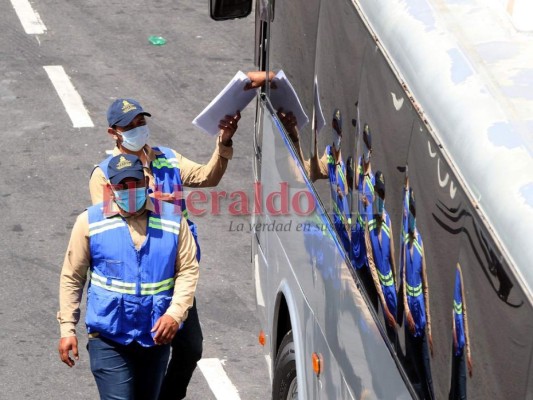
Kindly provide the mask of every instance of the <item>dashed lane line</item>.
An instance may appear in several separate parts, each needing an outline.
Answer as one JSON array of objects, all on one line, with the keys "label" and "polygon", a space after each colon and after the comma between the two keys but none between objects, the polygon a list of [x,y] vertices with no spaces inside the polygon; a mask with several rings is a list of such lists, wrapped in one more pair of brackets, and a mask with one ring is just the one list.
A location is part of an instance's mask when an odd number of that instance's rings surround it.
[{"label": "dashed lane line", "polygon": [[12,5],[15,10],[18,17],[24,29],[27,34],[42,34],[46,32],[46,27],[42,21],[38,13],[34,11],[30,4],[28,0],[11,0]]},{"label": "dashed lane line", "polygon": [[200,369],[207,381],[211,390],[215,396],[217,400],[240,400],[238,392],[236,388],[232,383],[225,372],[220,359],[216,358],[204,358],[199,361],[198,365]]},{"label": "dashed lane line", "polygon": [[72,84],[69,77],[62,66],[43,66],[56,90],[75,128],[90,127],[95,127],[83,103],[82,99]]}]

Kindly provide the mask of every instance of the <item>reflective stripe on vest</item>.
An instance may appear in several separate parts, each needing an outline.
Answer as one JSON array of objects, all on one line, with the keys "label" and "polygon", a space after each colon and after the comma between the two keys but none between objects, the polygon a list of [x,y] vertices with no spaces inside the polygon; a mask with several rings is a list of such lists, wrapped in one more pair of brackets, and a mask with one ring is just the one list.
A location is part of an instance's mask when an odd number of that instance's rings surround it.
[{"label": "reflective stripe on vest", "polygon": [[101,221],[89,224],[89,237],[103,232],[109,230],[119,228],[123,228],[127,226],[120,216],[115,216]]},{"label": "reflective stripe on vest", "polygon": [[158,217],[154,216],[150,216],[148,222],[148,226],[151,228],[158,229],[172,233],[176,235],[179,235],[180,228],[180,224],[174,221],[168,220]]},{"label": "reflective stripe on vest", "polygon": [[407,295],[414,297],[416,297],[422,294],[422,283],[418,284],[420,285],[414,287],[409,285],[410,284],[406,283],[406,287]]},{"label": "reflective stripe on vest", "polygon": [[[413,240],[413,244],[415,248],[416,249],[417,249],[421,257],[423,257],[423,252],[421,247],[417,240]],[[409,241],[409,233],[405,233],[404,236],[404,244],[407,244]]]},{"label": "reflective stripe on vest", "polygon": [[[381,225],[382,232],[384,232],[390,240],[390,229],[388,225],[386,223],[382,222]],[[368,226],[369,231],[371,231],[377,228],[377,221],[374,219],[373,219],[368,222],[369,225]]]},{"label": "reflective stripe on vest", "polygon": [[[381,273],[379,266],[381,266],[382,259],[378,260],[380,261],[375,260],[378,264],[378,268],[376,268],[378,275],[380,281],[383,286],[394,286],[394,281],[392,271],[389,265],[389,272],[385,274]],[[385,220],[381,224],[381,231],[385,233],[385,234],[390,240],[390,230]],[[371,219],[373,220],[368,221],[368,228],[370,233],[376,229],[378,223],[376,219]],[[372,241],[372,236],[371,239]]]},{"label": "reflective stripe on vest", "polygon": [[119,293],[135,295],[136,291],[136,283],[128,283],[112,279],[106,278],[98,274],[91,270],[90,274],[91,284],[102,288],[111,291]]},{"label": "reflective stripe on vest", "polygon": [[457,344],[454,353],[457,356],[461,354],[466,343],[464,318],[463,311],[462,284],[461,273],[458,267],[456,270],[456,275],[454,291],[454,311],[455,333]]},{"label": "reflective stripe on vest", "polygon": [[458,303],[454,298],[454,310],[455,314],[460,315],[462,315],[463,311],[462,303]]},{"label": "reflective stripe on vest", "polygon": [[[411,286],[407,281],[406,283],[406,289],[407,295],[414,297],[416,297],[422,294],[422,283],[416,286]],[[413,240],[412,243],[414,247],[418,252],[422,259],[423,255],[422,249],[418,241],[419,240]],[[406,234],[404,238],[404,243],[407,245],[409,241],[409,234]],[[410,250],[406,247],[406,250],[408,251]]]},{"label": "reflective stripe on vest", "polygon": [[179,164],[177,158],[157,158],[152,161],[152,167],[158,169],[167,168],[171,168],[171,169],[175,168],[179,169]]},{"label": "reflective stripe on vest", "polygon": [[392,286],[394,285],[394,281],[392,273],[392,271],[391,271],[386,275],[381,274],[381,272],[377,269],[376,268],[380,282],[385,286]]},{"label": "reflective stripe on vest", "polygon": [[[108,279],[92,271],[90,275],[92,285],[98,286],[106,290],[118,293],[135,295],[137,291],[136,283],[128,283],[112,279]],[[149,283],[140,283],[140,294],[144,296],[151,295],[155,295],[173,288],[175,282],[173,277],[159,282]]]}]

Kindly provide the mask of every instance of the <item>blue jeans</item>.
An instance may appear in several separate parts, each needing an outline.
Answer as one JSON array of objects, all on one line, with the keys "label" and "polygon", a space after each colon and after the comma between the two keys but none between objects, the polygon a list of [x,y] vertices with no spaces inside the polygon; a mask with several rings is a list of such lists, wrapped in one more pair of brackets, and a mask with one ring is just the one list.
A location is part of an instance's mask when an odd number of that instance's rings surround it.
[{"label": "blue jeans", "polygon": [[178,331],[171,344],[172,350],[172,354],[159,396],[159,400],[180,400],[186,397],[187,388],[198,362],[201,358],[203,349],[203,337],[196,306],[196,299],[194,299],[193,306],[189,311],[188,316],[182,328]]},{"label": "blue jeans", "polygon": [[170,345],[148,347],[144,347],[135,342],[125,346],[101,337],[96,338],[90,338],[87,346],[89,353],[91,370],[96,381],[101,400],[157,400],[169,357]]},{"label": "blue jeans", "polygon": [[431,400],[435,399],[434,395],[431,370],[430,365],[430,357],[427,339],[425,332],[420,336],[416,337],[409,332],[406,323],[405,333],[406,356],[412,364],[415,376],[411,378],[413,382],[413,386],[417,393],[420,399]]},{"label": "blue jeans", "polygon": [[[449,395],[449,400],[463,400],[467,399],[467,374],[466,370],[465,355],[462,350],[460,355],[452,354],[452,366],[451,383]],[[452,347],[453,350],[453,344]]]}]

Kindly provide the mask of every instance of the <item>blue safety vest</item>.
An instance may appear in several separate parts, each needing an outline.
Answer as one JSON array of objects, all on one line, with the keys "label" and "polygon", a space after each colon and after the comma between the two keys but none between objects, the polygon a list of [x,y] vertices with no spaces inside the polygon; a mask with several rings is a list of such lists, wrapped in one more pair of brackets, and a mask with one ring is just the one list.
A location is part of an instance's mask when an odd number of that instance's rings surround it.
[{"label": "blue safety vest", "polygon": [[[410,242],[407,234],[404,239],[406,288],[407,300],[411,314],[414,320],[416,328],[415,337],[421,336],[425,333],[426,319],[425,303],[423,293],[423,278],[422,273],[423,263],[422,240],[417,231],[416,240]],[[414,247],[412,256],[411,253],[411,247]]]},{"label": "blue safety vest", "polygon": [[[366,253],[366,248],[364,236],[364,230],[368,219],[372,214],[372,206],[374,191],[375,178],[373,174],[365,175],[363,171],[362,158],[360,157],[358,161],[358,172],[359,176],[358,181],[358,208],[357,219],[355,223],[352,227],[351,244],[351,259],[356,268],[362,268],[368,264]],[[368,204],[365,208],[362,199],[365,195],[368,201]]]},{"label": "blue safety vest", "polygon": [[[156,154],[156,158],[151,163],[150,168],[154,177],[155,190],[160,191],[165,193],[182,192],[183,188],[178,161],[174,153],[170,148],[162,147],[153,147],[154,152],[162,154]],[[200,261],[201,255],[196,224],[188,218],[185,199],[176,200],[176,204],[181,208],[182,216],[186,219],[197,246],[197,261]],[[107,170],[109,162],[114,156],[110,156],[101,162],[99,166],[108,180]],[[154,199],[154,203],[157,212],[160,205],[160,201]]]},{"label": "blue safety vest", "polygon": [[97,332],[102,336],[124,345],[135,341],[146,347],[154,346],[153,336],[150,332],[156,321],[167,311],[172,298],[175,279],[175,266],[178,248],[181,216],[172,212],[158,214],[146,211],[147,224],[146,239],[139,250],[135,248],[126,221],[119,215],[108,218],[104,216],[101,203],[88,208],[89,238],[91,261],[87,294],[86,324],[88,333]]},{"label": "blue safety vest", "polygon": [[369,235],[372,246],[373,254],[378,276],[385,299],[390,312],[396,317],[397,303],[397,299],[394,278],[391,266],[390,251],[391,224],[388,213],[384,210],[385,218],[381,224],[381,242],[379,239],[379,232],[377,228],[377,220],[373,219],[368,222]]},{"label": "blue safety vest", "polygon": [[457,357],[462,354],[465,343],[464,317],[463,314],[462,287],[461,274],[458,268],[456,271],[455,285],[454,294],[454,308],[453,313],[455,321],[455,332],[457,340],[457,347],[454,353]]},{"label": "blue safety vest", "polygon": [[[326,150],[328,161],[328,173],[330,184],[331,194],[333,202],[333,220],[335,228],[340,238],[344,248],[348,252],[350,248],[350,240],[346,226],[351,225],[350,212],[346,190],[347,192],[346,168],[342,160],[338,163],[335,162],[332,146],[328,145]],[[337,192],[337,186],[344,195],[340,197]]]}]

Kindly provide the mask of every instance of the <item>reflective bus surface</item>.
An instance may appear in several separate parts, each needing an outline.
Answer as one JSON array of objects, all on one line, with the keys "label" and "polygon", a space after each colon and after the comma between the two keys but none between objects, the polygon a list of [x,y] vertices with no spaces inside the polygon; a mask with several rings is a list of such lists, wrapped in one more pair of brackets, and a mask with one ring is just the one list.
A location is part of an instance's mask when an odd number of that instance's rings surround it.
[{"label": "reflective bus surface", "polygon": [[[273,398],[325,399],[412,398],[533,399],[533,321],[532,298],[533,276],[533,163],[533,7],[527,1],[347,0],[256,0],[256,61],[259,69],[278,73],[277,85],[265,88],[257,107],[254,174],[263,194],[258,201],[263,211],[253,216],[253,257],[258,309],[266,336],[265,354],[271,358]],[[288,81],[299,101],[290,100],[285,91]]]}]

